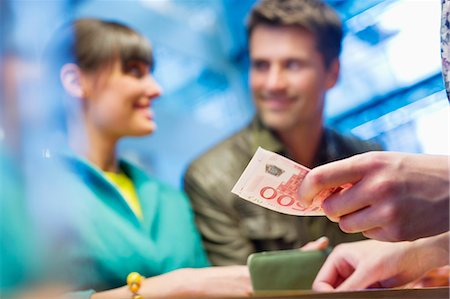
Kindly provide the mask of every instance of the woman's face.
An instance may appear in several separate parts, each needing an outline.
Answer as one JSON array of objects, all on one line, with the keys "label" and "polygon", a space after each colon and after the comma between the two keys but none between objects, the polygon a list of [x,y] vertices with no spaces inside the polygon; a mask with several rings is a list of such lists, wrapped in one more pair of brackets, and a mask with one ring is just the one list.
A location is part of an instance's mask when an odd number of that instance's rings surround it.
[{"label": "woman's face", "polygon": [[154,79],[150,72],[149,66],[143,62],[139,61],[132,61],[123,67],[121,62],[117,59],[110,67],[84,76],[85,80],[84,98],[85,98],[84,108],[85,119],[91,128],[95,128],[99,133],[114,138],[118,138],[128,136],[140,136],[150,134],[155,130],[156,126],[151,108],[152,100],[161,95],[161,88]]}]

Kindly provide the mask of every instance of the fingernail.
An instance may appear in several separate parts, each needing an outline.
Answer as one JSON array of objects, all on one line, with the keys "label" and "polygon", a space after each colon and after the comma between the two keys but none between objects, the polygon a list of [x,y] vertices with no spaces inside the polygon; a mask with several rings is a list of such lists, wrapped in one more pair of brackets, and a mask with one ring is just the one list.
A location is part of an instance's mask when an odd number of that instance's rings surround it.
[{"label": "fingernail", "polygon": [[325,236],[323,236],[321,237],[318,239],[317,238],[317,242],[325,242],[330,240]]}]

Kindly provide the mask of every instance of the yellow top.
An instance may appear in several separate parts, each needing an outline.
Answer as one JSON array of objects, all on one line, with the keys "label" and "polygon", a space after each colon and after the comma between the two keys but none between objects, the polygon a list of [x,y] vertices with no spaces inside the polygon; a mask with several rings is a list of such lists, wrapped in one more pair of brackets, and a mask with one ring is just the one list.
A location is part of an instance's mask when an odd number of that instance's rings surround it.
[{"label": "yellow top", "polygon": [[143,219],[142,209],[133,183],[130,178],[125,175],[124,173],[104,172],[105,176],[116,186],[136,216],[141,220]]}]

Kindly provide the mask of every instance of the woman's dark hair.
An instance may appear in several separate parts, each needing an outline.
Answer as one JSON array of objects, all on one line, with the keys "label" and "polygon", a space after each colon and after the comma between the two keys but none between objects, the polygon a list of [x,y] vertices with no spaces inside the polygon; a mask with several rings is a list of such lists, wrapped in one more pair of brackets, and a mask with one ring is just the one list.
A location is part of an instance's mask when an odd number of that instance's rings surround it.
[{"label": "woman's dark hair", "polygon": [[74,56],[77,64],[82,70],[90,71],[94,71],[105,64],[119,57],[123,67],[127,65],[129,61],[134,60],[142,61],[149,65],[152,65],[152,51],[149,42],[142,36],[135,31],[124,25],[116,22],[112,22],[95,19],[80,19],[74,22],[75,36]]},{"label": "woman's dark hair", "polygon": [[95,71],[119,58],[123,67],[127,65],[129,61],[134,60],[141,61],[151,66],[153,65],[153,56],[151,47],[149,42],[146,38],[127,26],[117,22],[97,19],[84,18],[76,20],[59,28],[52,39],[44,54],[44,63],[50,65],[59,70],[63,64],[71,62],[76,64],[84,71]]}]

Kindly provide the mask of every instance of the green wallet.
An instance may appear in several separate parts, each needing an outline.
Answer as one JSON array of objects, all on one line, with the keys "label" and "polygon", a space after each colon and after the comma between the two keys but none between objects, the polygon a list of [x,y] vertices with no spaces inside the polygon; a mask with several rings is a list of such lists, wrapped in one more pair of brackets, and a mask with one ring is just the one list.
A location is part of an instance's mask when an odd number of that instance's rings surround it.
[{"label": "green wallet", "polygon": [[293,250],[286,250],[262,252],[251,254],[248,258],[247,263],[250,273],[254,292],[280,290],[311,290],[313,282],[321,267],[325,261],[330,251],[329,249],[325,250],[303,251],[295,249]]}]

